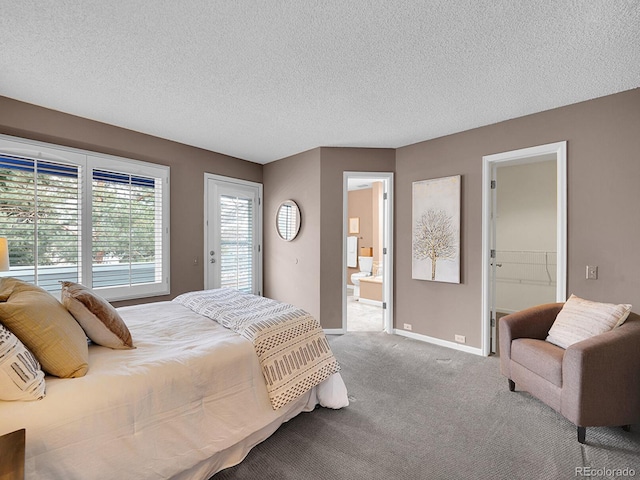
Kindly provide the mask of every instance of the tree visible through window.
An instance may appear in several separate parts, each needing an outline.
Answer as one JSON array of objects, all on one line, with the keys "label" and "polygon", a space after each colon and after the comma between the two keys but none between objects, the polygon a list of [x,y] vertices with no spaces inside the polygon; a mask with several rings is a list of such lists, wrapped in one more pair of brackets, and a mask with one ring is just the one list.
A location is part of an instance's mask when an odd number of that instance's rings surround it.
[{"label": "tree visible through window", "polygon": [[9,156],[0,156],[0,230],[4,236],[8,237],[10,254],[10,262],[14,276],[39,284],[50,291],[58,289],[58,279],[48,277],[44,272],[57,273],[60,271],[52,267],[65,267],[65,276],[74,282],[79,280],[81,264],[80,256],[79,199],[78,167]]},{"label": "tree visible through window", "polygon": [[[94,169],[92,185],[92,237],[93,285],[96,287],[153,282],[156,278],[156,259],[158,255],[156,240],[161,233],[161,224],[157,218],[157,206],[156,187],[154,179]],[[106,266],[126,264],[131,267],[126,270]]]},{"label": "tree visible through window", "polygon": [[[121,298],[161,293],[168,293],[168,262],[165,238],[168,233],[166,214],[168,210],[162,199],[169,199],[164,186],[169,171],[164,167],[148,167],[149,175],[126,173],[129,163],[89,156],[85,162],[60,162],[0,153],[0,236],[8,237],[11,271],[3,273],[41,286],[52,293],[60,290],[59,281],[64,280],[79,282],[91,287],[104,289],[102,293],[106,298]],[[119,169],[95,168],[93,164],[112,164]],[[135,170],[144,172],[145,166],[136,165]]]}]

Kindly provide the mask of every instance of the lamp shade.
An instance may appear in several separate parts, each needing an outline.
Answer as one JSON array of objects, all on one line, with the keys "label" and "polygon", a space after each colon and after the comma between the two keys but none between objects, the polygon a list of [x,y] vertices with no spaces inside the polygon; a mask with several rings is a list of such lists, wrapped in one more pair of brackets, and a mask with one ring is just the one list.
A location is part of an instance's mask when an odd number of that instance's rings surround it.
[{"label": "lamp shade", "polygon": [[0,237],[0,271],[7,271],[10,269],[9,256],[8,246],[7,239],[3,237]]}]

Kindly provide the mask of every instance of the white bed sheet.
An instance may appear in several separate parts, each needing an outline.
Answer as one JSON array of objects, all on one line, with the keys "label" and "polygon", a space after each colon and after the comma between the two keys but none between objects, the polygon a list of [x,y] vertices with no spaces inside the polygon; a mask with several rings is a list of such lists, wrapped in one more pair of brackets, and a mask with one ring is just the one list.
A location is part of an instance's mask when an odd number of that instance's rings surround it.
[{"label": "white bed sheet", "polygon": [[272,409],[257,358],[250,342],[236,334],[174,302],[160,302],[117,309],[129,327],[137,349],[132,350],[113,350],[98,346],[90,346],[88,375],[74,379],[46,378],[46,398],[33,402],[0,402],[0,434],[26,427],[27,444],[26,479],[102,479],[207,478],[220,469],[239,463],[253,446],[268,437],[283,422],[303,411],[312,410],[318,400],[330,408],[340,408],[348,403],[343,382],[338,373],[322,385],[276,411]]}]

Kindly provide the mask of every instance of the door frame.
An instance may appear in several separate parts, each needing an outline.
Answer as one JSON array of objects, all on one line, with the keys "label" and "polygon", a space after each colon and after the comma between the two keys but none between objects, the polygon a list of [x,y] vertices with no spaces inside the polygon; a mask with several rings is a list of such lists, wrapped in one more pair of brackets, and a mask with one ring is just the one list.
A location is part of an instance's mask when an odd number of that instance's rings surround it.
[{"label": "door frame", "polygon": [[556,209],[557,231],[556,246],[557,250],[556,285],[556,301],[561,302],[566,300],[567,274],[567,141],[553,143],[495,154],[483,156],[482,215],[482,355],[487,356],[491,354],[491,279],[490,275],[491,263],[491,232],[492,192],[491,183],[495,169],[499,166],[507,166],[531,163],[542,161],[535,158],[545,155],[555,154],[556,158],[557,196]]},{"label": "door frame", "polygon": [[383,302],[386,302],[386,307],[383,311],[383,329],[386,333],[393,334],[393,313],[394,309],[393,286],[394,261],[393,256],[393,215],[394,211],[393,206],[394,195],[393,191],[394,181],[394,172],[364,172],[344,171],[343,176],[343,218],[342,241],[342,333],[347,333],[347,247],[348,225],[348,181],[350,177],[366,179],[383,179],[386,184],[387,201],[383,206],[385,218],[383,236],[383,242],[388,251],[383,262]]},{"label": "door frame", "polygon": [[255,271],[256,279],[257,294],[262,296],[263,288],[263,204],[262,200],[263,196],[263,184],[260,183],[204,172],[204,215],[203,224],[204,228],[203,261],[203,284],[205,289],[211,288],[207,265],[208,257],[207,247],[209,240],[208,221],[209,223],[209,190],[208,186],[209,180],[216,182],[216,184],[231,187],[237,186],[257,188],[258,194],[256,226],[257,232],[256,238],[258,247],[257,252]]}]

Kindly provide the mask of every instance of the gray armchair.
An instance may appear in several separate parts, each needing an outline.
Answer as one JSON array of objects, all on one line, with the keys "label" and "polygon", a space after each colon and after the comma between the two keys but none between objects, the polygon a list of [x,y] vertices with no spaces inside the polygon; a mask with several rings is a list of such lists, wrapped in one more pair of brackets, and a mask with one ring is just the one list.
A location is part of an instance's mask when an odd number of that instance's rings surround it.
[{"label": "gray armchair", "polygon": [[549,330],[564,303],[554,303],[533,307],[501,318],[499,323],[500,357],[501,373],[509,380],[509,390],[514,391],[516,387],[529,393],[557,411],[577,426],[578,442],[585,443],[586,427],[601,426],[620,426],[629,431],[630,425],[640,421],[640,316],[632,312],[624,324],[612,330],[569,346],[566,350],[545,341]]}]

